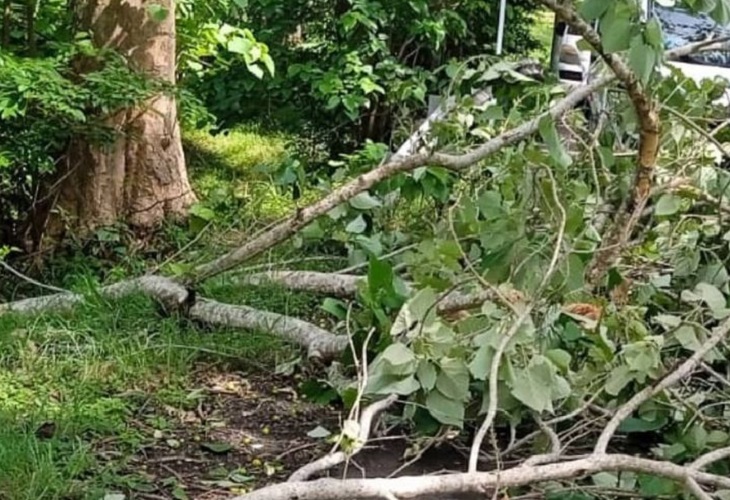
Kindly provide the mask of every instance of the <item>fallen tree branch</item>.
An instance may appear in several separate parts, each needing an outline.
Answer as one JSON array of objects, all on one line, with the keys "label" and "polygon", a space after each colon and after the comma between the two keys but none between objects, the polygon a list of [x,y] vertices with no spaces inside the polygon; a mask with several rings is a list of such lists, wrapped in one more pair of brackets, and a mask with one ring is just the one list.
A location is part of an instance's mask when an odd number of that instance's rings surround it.
[{"label": "fallen tree branch", "polygon": [[587,85],[577,87],[556,103],[550,109],[530,120],[486,142],[472,151],[458,155],[442,153],[426,154],[417,154],[404,158],[389,161],[368,172],[357,177],[316,202],[299,210],[294,214],[264,233],[222,256],[212,261],[194,268],[185,278],[185,283],[191,285],[225,272],[241,264],[289,238],[321,216],[326,214],[344,202],[369,189],[380,182],[393,176],[428,165],[460,170],[475,164],[507,146],[517,143],[539,131],[540,122],[548,117],[556,119],[577,106],[581,102],[596,91],[608,85],[615,80],[615,76],[606,76]]},{"label": "fallen tree branch", "polygon": [[380,413],[392,405],[398,399],[398,395],[391,395],[386,398],[370,405],[362,412],[359,423],[359,436],[353,448],[347,452],[341,450],[327,455],[321,458],[303,466],[296,470],[289,478],[287,482],[297,482],[306,481],[313,476],[330,469],[344,462],[361,451],[369,439],[372,423],[375,417]]},{"label": "fallen tree branch", "polygon": [[358,283],[368,278],[359,275],[327,273],[314,271],[298,271],[280,270],[257,273],[243,276],[240,281],[244,284],[257,286],[270,284],[274,284],[285,288],[294,291],[315,293],[340,298],[353,298],[357,295]]},{"label": "fallen tree branch", "polygon": [[[259,310],[244,306],[230,305],[195,296],[185,287],[171,279],[160,276],[151,275],[117,283],[112,285],[100,288],[97,293],[103,298],[117,300],[136,293],[142,293],[155,299],[170,311],[176,311],[190,318],[204,323],[244,329],[263,331],[292,342],[307,349],[309,356],[325,359],[332,359],[344,351],[348,344],[347,336],[336,335],[309,322],[295,318],[271,312]],[[26,314],[54,311],[64,311],[72,309],[86,299],[85,295],[73,293],[64,293],[27,299],[0,305],[0,314],[11,312]]]},{"label": "fallen tree branch", "polygon": [[203,298],[196,300],[194,304],[190,307],[187,315],[191,319],[203,322],[207,324],[261,331],[269,333],[306,348],[310,357],[328,360],[336,357],[348,347],[348,338],[344,335],[336,335],[309,322],[296,318],[267,311],[260,310],[240,305],[230,305]]},{"label": "fallen tree branch", "polygon": [[697,481],[693,478],[688,478],[686,482],[686,487],[697,499],[702,500],[712,500],[712,497],[706,492],[702,488]]},{"label": "fallen tree branch", "polygon": [[[623,202],[603,239],[601,246],[594,255],[586,270],[587,286],[590,290],[597,287],[620,257],[640,219],[651,194],[656,163],[659,150],[659,128],[660,122],[656,104],[631,68],[617,55],[605,51],[599,34],[582,18],[570,4],[553,0],[538,0],[544,5],[554,12],[587,42],[588,42],[606,63],[619,81],[623,84],[635,110],[639,123],[639,148],[636,171],[631,196]],[[695,46],[696,51],[702,46]]]},{"label": "fallen tree branch", "polygon": [[452,474],[441,476],[405,476],[389,479],[321,479],[309,482],[290,482],[269,486],[242,496],[238,496],[233,500],[370,500],[387,498],[410,499],[422,497],[429,498],[439,494],[474,494],[485,495],[497,487],[502,488],[524,486],[542,482],[567,480],[604,472],[631,472],[649,474],[664,477],[684,485],[689,477],[699,484],[720,488],[730,488],[730,478],[701,472],[685,466],[620,454],[603,454],[572,461],[534,466],[520,466],[493,473],[489,472]]},{"label": "fallen tree branch", "polygon": [[[119,299],[140,292],[154,297],[167,306],[177,308],[187,301],[189,291],[171,279],[159,276],[143,276],[143,277],[127,280],[111,285],[100,288],[97,292],[99,296],[110,299]],[[86,300],[86,296],[79,293],[64,292],[56,294],[25,299],[0,305],[0,314],[13,312],[23,314],[28,314],[52,311],[63,311],[72,309]]]},{"label": "fallen tree branch", "polygon": [[724,447],[705,454],[697,458],[690,466],[692,468],[697,470],[701,470],[706,467],[714,463],[725,459],[730,458],[730,447]]},{"label": "fallen tree branch", "polygon": [[[340,298],[351,299],[356,297],[359,283],[368,279],[363,276],[347,274],[338,274],[309,271],[289,271],[283,270],[258,273],[242,277],[241,282],[246,284],[255,286],[274,283],[290,290],[316,293]],[[469,309],[479,306],[485,302],[497,299],[495,293],[489,290],[479,290],[472,292],[451,291],[436,304],[437,311],[441,314],[446,314]],[[410,292],[413,288],[413,284],[406,284]]]}]

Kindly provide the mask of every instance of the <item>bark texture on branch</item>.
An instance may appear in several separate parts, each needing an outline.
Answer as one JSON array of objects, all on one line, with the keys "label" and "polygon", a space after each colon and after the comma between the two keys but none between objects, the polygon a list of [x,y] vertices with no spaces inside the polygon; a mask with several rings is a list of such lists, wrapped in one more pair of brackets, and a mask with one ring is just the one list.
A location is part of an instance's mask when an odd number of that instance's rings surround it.
[{"label": "bark texture on branch", "polygon": [[444,476],[408,476],[389,479],[350,479],[346,480],[322,479],[309,482],[290,482],[269,486],[246,495],[235,497],[234,500],[379,500],[391,498],[402,499],[430,498],[440,494],[475,494],[488,495],[496,488],[516,487],[551,481],[562,481],[586,476],[600,472],[617,472],[622,471],[648,474],[664,477],[684,484],[688,477],[703,485],[724,488],[730,487],[730,478],[700,472],[685,466],[626,455],[611,454],[607,455],[593,455],[587,458],[568,462],[531,466],[521,466],[497,472],[449,474]]},{"label": "bark texture on branch", "polygon": [[198,299],[190,308],[188,314],[190,318],[208,324],[268,332],[296,344],[306,348],[309,356],[329,360],[341,354],[350,344],[346,335],[336,335],[309,322],[300,319],[271,312],[259,310],[245,306],[237,306],[225,304],[207,299]]},{"label": "bark texture on branch", "polygon": [[[204,323],[235,328],[264,331],[306,348],[309,356],[328,360],[340,355],[348,346],[348,340],[346,336],[334,334],[307,321],[275,313],[242,306],[230,305],[203,298],[197,298],[190,294],[189,290],[176,281],[161,276],[149,275],[103,287],[98,290],[99,295],[108,299],[120,299],[135,293],[142,293],[155,299],[170,311],[176,311],[190,318]],[[0,314],[9,313],[29,314],[53,311],[67,311],[86,300],[85,295],[72,293],[60,293],[54,295],[32,298],[4,304],[0,304]]]},{"label": "bark texture on branch", "polygon": [[598,250],[591,261],[586,272],[587,286],[591,289],[599,286],[611,267],[616,264],[627,244],[643,213],[652,191],[655,170],[659,149],[660,122],[656,104],[631,68],[617,55],[605,51],[599,34],[585,21],[580,17],[571,4],[552,0],[538,0],[554,12],[589,43],[606,63],[619,81],[624,85],[632,103],[639,121],[639,149],[635,176],[631,196],[622,203]]},{"label": "bark texture on branch", "polygon": [[[290,290],[316,293],[341,298],[351,299],[356,297],[359,283],[368,278],[359,275],[327,273],[311,271],[285,271],[272,271],[254,274],[243,277],[241,281],[246,284],[253,285],[261,285],[269,283],[274,283]],[[447,314],[470,309],[477,307],[487,302],[498,298],[494,291],[481,289],[470,292],[452,291],[447,293],[436,305],[437,312],[441,314]],[[409,293],[414,289],[412,284],[406,283]]]}]

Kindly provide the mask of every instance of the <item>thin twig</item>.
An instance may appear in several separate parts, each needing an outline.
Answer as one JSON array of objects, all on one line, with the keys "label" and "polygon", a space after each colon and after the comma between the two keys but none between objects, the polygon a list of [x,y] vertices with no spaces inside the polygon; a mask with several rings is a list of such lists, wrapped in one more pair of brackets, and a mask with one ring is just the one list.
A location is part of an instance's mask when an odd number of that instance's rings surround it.
[{"label": "thin twig", "polygon": [[621,423],[632,414],[643,404],[666,389],[672,386],[691,373],[704,357],[708,353],[725,338],[730,330],[730,320],[726,320],[696,352],[676,369],[671,372],[655,385],[646,387],[635,395],[627,402],[617,409],[614,415],[601,433],[594,449],[594,453],[601,454],[606,453],[608,445]]},{"label": "thin twig", "polygon": [[398,396],[394,394],[369,406],[362,411],[359,424],[359,436],[352,449],[348,454],[342,451],[329,454],[315,461],[301,467],[292,474],[288,480],[289,483],[301,481],[305,481],[316,474],[329,469],[344,462],[360,451],[368,440],[372,423],[377,414],[389,407],[397,400]]},{"label": "thin twig", "polygon": [[690,467],[696,470],[701,470],[711,464],[730,457],[730,447],[724,447],[705,454],[699,457],[693,462],[690,465]]},{"label": "thin twig", "polygon": [[18,271],[7,263],[0,259],[0,266],[10,273],[23,280],[37,287],[51,291],[59,293],[67,294],[71,294],[72,292],[61,288],[50,285],[45,284],[38,281]]},{"label": "thin twig", "polygon": [[548,268],[534,296],[530,302],[518,316],[512,326],[503,337],[495,352],[490,369],[489,382],[489,399],[487,413],[472,443],[469,459],[468,472],[473,473],[477,471],[481,447],[486,434],[493,424],[498,408],[498,391],[499,371],[502,359],[507,347],[531,313],[536,304],[538,298],[556,270],[557,264],[560,257],[562,244],[567,224],[567,213],[560,200],[555,179],[551,171],[547,169],[548,175],[551,179],[554,201],[561,215],[560,223],[553,254]]},{"label": "thin twig", "polygon": [[694,478],[688,478],[686,481],[686,486],[689,491],[699,500],[713,500],[711,496],[703,490],[701,486],[697,482]]}]

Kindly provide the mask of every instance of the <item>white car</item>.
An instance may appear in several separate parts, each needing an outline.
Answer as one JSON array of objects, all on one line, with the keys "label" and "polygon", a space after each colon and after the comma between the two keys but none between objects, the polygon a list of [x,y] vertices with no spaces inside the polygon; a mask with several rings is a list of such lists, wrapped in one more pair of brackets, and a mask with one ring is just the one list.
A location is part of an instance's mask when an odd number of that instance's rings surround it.
[{"label": "white car", "polygon": [[[730,26],[721,26],[704,14],[693,13],[677,6],[670,0],[642,0],[643,11],[648,17],[657,19],[661,25],[667,50],[695,42],[705,40],[710,36],[723,37],[730,36]],[[570,32],[569,26],[556,21],[552,49],[552,66],[557,72],[561,81],[566,85],[585,84],[591,77],[592,52],[578,49],[578,41],[582,38]],[[678,69],[687,77],[698,82],[707,79],[723,78],[730,83],[730,50],[712,50],[694,54],[683,58],[679,61],[666,62],[668,65]],[[726,92],[719,100],[721,104],[730,105],[730,92]],[[663,72],[669,72],[666,67]]]}]

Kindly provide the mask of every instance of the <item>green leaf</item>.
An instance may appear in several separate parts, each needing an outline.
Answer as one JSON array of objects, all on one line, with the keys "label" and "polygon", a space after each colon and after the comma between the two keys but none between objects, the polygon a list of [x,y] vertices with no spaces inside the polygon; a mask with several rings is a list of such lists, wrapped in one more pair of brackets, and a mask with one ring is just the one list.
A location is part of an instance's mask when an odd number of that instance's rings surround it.
[{"label": "green leaf", "polygon": [[346,226],[345,230],[350,233],[359,234],[363,233],[367,227],[367,223],[361,213],[357,218],[353,220]]},{"label": "green leaf", "polygon": [[623,353],[630,370],[643,374],[648,374],[662,364],[658,344],[652,339],[657,339],[657,343],[664,337],[652,337],[651,341],[647,340],[635,342],[624,346]]},{"label": "green leaf", "polygon": [[695,293],[697,293],[713,312],[725,310],[727,303],[726,298],[718,288],[708,283],[700,283],[695,286]]},{"label": "green leaf", "polygon": [[558,134],[553,118],[548,116],[541,120],[539,126],[539,130],[542,138],[548,146],[551,157],[560,165],[564,167],[570,166],[572,162],[572,159],[563,146]]},{"label": "green leaf", "polygon": [[381,206],[381,202],[375,198],[370,195],[367,191],[365,191],[357,195],[349,200],[350,205],[354,208],[361,210],[369,210]]},{"label": "green leaf", "polygon": [[354,237],[354,241],[371,255],[376,256],[382,255],[383,251],[382,242],[381,244],[379,234],[375,234],[374,236],[368,237],[364,235],[358,235]]},{"label": "green leaf", "polygon": [[686,325],[677,329],[677,330],[673,335],[680,344],[684,348],[690,351],[695,352],[702,347],[702,343],[698,339],[696,331],[692,326]]},{"label": "green leaf", "polygon": [[343,217],[347,214],[348,210],[347,211],[346,205],[339,205],[327,213],[328,217],[333,220],[336,221]]},{"label": "green leaf", "polygon": [[195,203],[189,210],[190,214],[194,215],[194,216],[207,222],[213,220],[216,216],[215,212],[209,208],[204,206],[199,203]]},{"label": "green leaf", "polygon": [[663,194],[657,202],[655,209],[655,214],[658,216],[669,216],[675,214],[680,209],[681,203],[681,198],[672,194]]},{"label": "green leaf", "polygon": [[496,219],[504,216],[505,213],[502,204],[502,195],[497,191],[490,190],[484,192],[477,201],[477,206],[482,216],[487,219]]},{"label": "green leaf", "polygon": [[518,371],[513,384],[512,395],[527,406],[538,412],[542,412],[552,407],[549,389],[541,380],[526,370]]},{"label": "green leaf", "polygon": [[486,380],[490,372],[492,362],[494,355],[494,349],[488,345],[485,344],[480,346],[469,366],[469,371],[475,379],[483,381]]},{"label": "green leaf", "polygon": [[368,288],[372,297],[387,298],[391,297],[396,293],[393,286],[394,274],[392,266],[386,261],[372,257],[369,262],[368,273]]},{"label": "green leaf", "polygon": [[656,18],[652,18],[647,22],[646,27],[644,32],[644,36],[647,44],[649,44],[653,48],[660,51],[664,49],[663,35],[661,25]]},{"label": "green leaf", "polygon": [[465,413],[464,404],[449,398],[440,393],[436,390],[430,392],[426,399],[426,406],[430,414],[437,420],[443,424],[462,428]]},{"label": "green leaf", "polygon": [[696,302],[703,301],[710,309],[716,318],[721,318],[727,316],[727,303],[724,295],[713,285],[706,283],[698,283],[695,287],[693,291],[685,290],[681,293],[682,300],[689,302]]},{"label": "green leaf", "polygon": [[704,449],[707,445],[707,441],[708,433],[704,427],[701,423],[695,423],[686,435],[688,440],[684,441],[692,448],[699,451]]},{"label": "green leaf", "polygon": [[263,54],[260,59],[260,60],[264,65],[272,78],[275,74],[275,67],[274,62],[270,55],[268,54]]},{"label": "green leaf", "polygon": [[602,488],[616,488],[618,485],[618,476],[612,473],[604,472],[594,474],[591,478],[594,484]]},{"label": "green leaf", "polygon": [[723,446],[727,444],[730,439],[730,435],[726,432],[717,430],[713,430],[708,433],[707,440],[708,445],[713,446]]},{"label": "green leaf", "polygon": [[730,22],[730,1],[726,0],[717,0],[715,7],[710,13],[710,17],[722,26],[727,26]]},{"label": "green leaf", "polygon": [[634,380],[634,376],[631,372],[630,368],[626,365],[620,365],[612,370],[604,390],[611,396],[617,396],[628,384]]},{"label": "green leaf", "polygon": [[643,498],[650,498],[672,496],[677,492],[677,487],[673,480],[653,475],[639,475],[639,490]]},{"label": "green leaf", "polygon": [[458,401],[467,401],[469,394],[469,370],[462,360],[451,358],[445,358],[440,361],[441,372],[437,376],[436,387],[442,394],[451,399]]},{"label": "green leaf", "polygon": [[420,360],[417,370],[416,375],[420,383],[422,388],[426,391],[431,391],[436,385],[437,373],[436,369],[433,364],[426,360]]},{"label": "green leaf", "polygon": [[246,56],[250,54],[253,44],[254,43],[245,38],[236,36],[230,39],[226,46],[227,50],[234,53]]},{"label": "green leaf", "polygon": [[437,299],[437,296],[433,289],[427,288],[419,290],[413,298],[406,302],[399,312],[394,322],[390,334],[396,336],[407,334],[410,336],[417,334],[420,330],[422,326],[428,326],[436,320],[436,311],[434,305]]},{"label": "green leaf", "polygon": [[207,451],[217,454],[223,454],[228,452],[232,450],[233,446],[228,443],[222,442],[208,442],[206,443],[201,443],[201,448]]},{"label": "green leaf", "polygon": [[337,318],[341,320],[346,319],[347,313],[347,305],[343,301],[335,299],[328,297],[322,302],[321,309],[327,312]]},{"label": "green leaf", "polygon": [[377,84],[367,77],[362,77],[359,82],[360,87],[364,94],[368,94],[376,92],[382,94],[386,91],[381,86]]},{"label": "green leaf", "polygon": [[592,21],[601,18],[607,10],[610,5],[610,2],[605,0],[584,0],[579,9],[580,14],[585,20]]},{"label": "green leaf", "polygon": [[612,149],[604,146],[598,147],[598,151],[601,161],[606,168],[614,167],[616,160]]},{"label": "green leaf", "polygon": [[329,437],[331,434],[331,432],[325,428],[321,426],[317,426],[317,427],[307,433],[307,436],[316,439],[321,439]]},{"label": "green leaf", "polygon": [[649,81],[655,66],[658,60],[658,52],[652,47],[644,42],[644,37],[640,34],[636,34],[631,41],[629,55],[629,64],[641,82],[645,84]]},{"label": "green leaf", "polygon": [[653,321],[668,330],[679,327],[682,323],[682,319],[680,317],[672,315],[658,315],[653,318]]},{"label": "green leaf", "polygon": [[613,8],[608,10],[602,19],[600,28],[602,36],[602,43],[604,50],[608,53],[620,52],[628,49],[631,40],[632,28],[632,9],[626,2],[613,2]]},{"label": "green leaf", "polygon": [[623,421],[619,427],[619,432],[626,433],[636,433],[651,432],[659,430],[667,424],[667,418],[665,417],[650,421],[643,419],[631,417]]},{"label": "green leaf", "polygon": [[339,105],[341,101],[340,97],[337,95],[334,95],[330,96],[325,106],[326,109],[329,110],[333,109]]},{"label": "green leaf", "polygon": [[558,367],[561,371],[566,372],[569,370],[571,361],[571,355],[567,352],[561,349],[551,349],[553,350],[548,350],[545,354],[546,357]]},{"label": "green leaf", "polygon": [[248,64],[247,67],[248,71],[252,74],[258,79],[262,79],[264,75],[264,73],[263,69],[259,66],[255,64]]},{"label": "green leaf", "polygon": [[[408,347],[401,343],[394,343],[387,347],[380,355],[381,359],[394,367],[406,366],[415,363],[416,359],[414,354]],[[398,373],[393,370],[388,373]]]},{"label": "green leaf", "polygon": [[[188,500],[188,496],[185,490],[180,487],[179,485],[175,485],[172,490],[171,492],[172,496],[175,500]],[[251,480],[254,480],[253,476],[251,476]]]},{"label": "green leaf", "polygon": [[406,396],[414,393],[420,389],[420,385],[412,375],[405,378],[383,373],[372,375],[368,378],[368,383],[365,392],[369,394],[384,395],[396,394]]},{"label": "green leaf", "polygon": [[566,396],[570,389],[565,380],[557,376],[554,365],[543,356],[535,356],[526,369],[516,371],[512,386],[511,394],[525,405],[538,412],[553,411],[552,400]]}]

